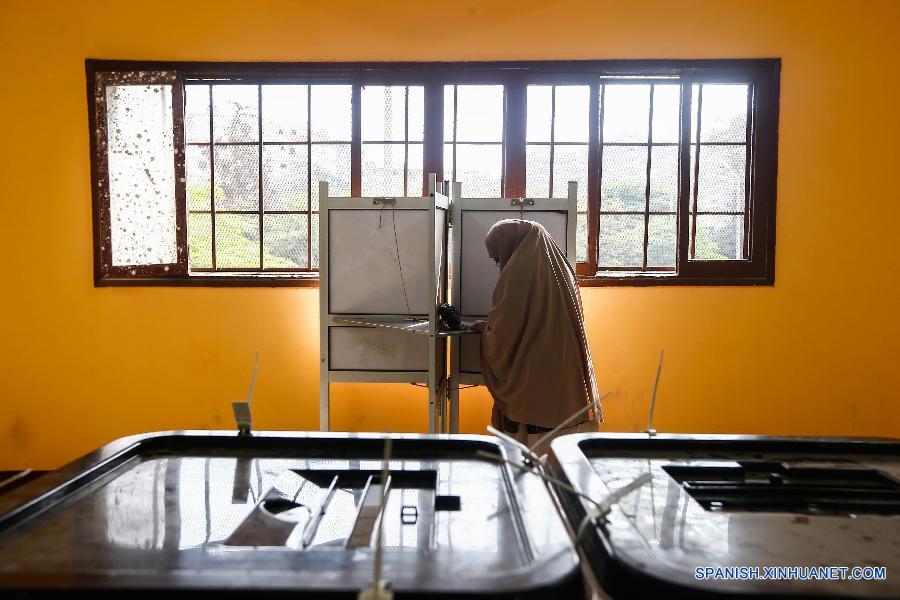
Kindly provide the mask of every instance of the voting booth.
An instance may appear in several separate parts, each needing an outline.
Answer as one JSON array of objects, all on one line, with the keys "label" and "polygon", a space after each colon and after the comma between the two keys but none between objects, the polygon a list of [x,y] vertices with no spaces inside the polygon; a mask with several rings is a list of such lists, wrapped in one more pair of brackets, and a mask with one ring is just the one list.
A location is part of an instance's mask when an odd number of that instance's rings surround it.
[{"label": "voting booth", "polygon": [[395,198],[373,197],[330,197],[327,182],[320,182],[320,422],[321,430],[330,430],[330,382],[417,383],[427,387],[429,410],[429,431],[439,431],[446,377],[446,344],[439,336],[438,306],[447,300],[447,265],[446,256],[449,201],[432,174],[429,179],[428,196]]},{"label": "voting booth", "polygon": [[[534,221],[543,225],[574,267],[576,259],[577,182],[569,182],[566,198],[462,198],[463,183],[452,183],[451,196],[452,246],[451,291],[452,302],[460,312],[464,321],[485,320],[492,305],[492,296],[500,271],[486,252],[484,240],[489,229],[500,220],[517,218]],[[481,356],[480,336],[465,336],[452,339],[450,345],[450,365],[448,421],[449,433],[458,431],[460,385],[484,385],[480,364]]]},{"label": "voting booth", "polygon": [[447,301],[458,309],[464,322],[486,319],[500,272],[487,254],[483,240],[491,226],[502,219],[519,218],[540,222],[575,265],[576,182],[569,182],[567,198],[463,198],[461,183],[438,182],[432,173],[426,197],[383,198],[379,197],[330,197],[327,182],[320,182],[320,429],[330,430],[330,383],[335,382],[405,383],[424,385],[428,398],[429,433],[458,432],[460,386],[483,385],[480,364],[480,333],[470,330],[449,331],[439,320],[438,307]]}]

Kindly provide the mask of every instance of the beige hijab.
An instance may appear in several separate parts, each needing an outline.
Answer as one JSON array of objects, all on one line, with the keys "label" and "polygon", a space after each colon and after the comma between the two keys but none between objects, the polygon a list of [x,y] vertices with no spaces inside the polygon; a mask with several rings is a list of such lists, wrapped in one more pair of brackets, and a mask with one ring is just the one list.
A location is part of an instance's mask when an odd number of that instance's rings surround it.
[{"label": "beige hijab", "polygon": [[[488,253],[503,268],[495,288],[487,325],[482,335],[482,368],[486,384],[495,402],[494,423],[497,427],[498,413],[517,422],[544,427],[554,427],[598,397],[596,382],[589,349],[584,330],[582,306],[574,272],[565,255],[541,224],[535,222],[511,219],[499,221],[489,230],[485,241]],[[584,419],[590,421],[603,420],[591,410]]]}]

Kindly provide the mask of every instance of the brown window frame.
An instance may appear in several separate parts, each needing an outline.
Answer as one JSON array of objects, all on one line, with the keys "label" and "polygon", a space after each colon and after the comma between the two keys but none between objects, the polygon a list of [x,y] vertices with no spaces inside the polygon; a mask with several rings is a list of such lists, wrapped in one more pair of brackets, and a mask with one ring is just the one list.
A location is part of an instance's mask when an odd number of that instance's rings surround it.
[{"label": "brown window frame", "polygon": [[[186,81],[224,79],[251,83],[350,83],[352,87],[351,195],[361,195],[361,139],[360,90],[363,85],[424,85],[425,113],[423,180],[432,172],[443,178],[443,86],[453,84],[503,84],[505,90],[502,187],[506,198],[525,195],[525,124],[527,85],[590,85],[588,160],[588,260],[576,265],[581,286],[706,285],[773,285],[779,94],[781,60],[770,59],[630,60],[588,61],[384,63],[240,63],[128,61],[87,59],[86,68],[93,198],[95,285],[280,286],[306,287],[319,285],[316,271],[239,273],[235,272],[191,274],[188,265],[184,119],[184,85]],[[597,273],[602,143],[599,137],[599,85],[607,77],[677,78],[682,87],[675,272]],[[136,267],[111,266],[108,176],[106,160],[105,99],[103,88],[112,73],[127,73],[138,83],[147,83],[146,74],[162,74],[173,87],[176,194],[177,264]],[[746,248],[747,260],[690,260],[690,149],[690,86],[705,83],[747,83],[751,85],[748,172]]]}]

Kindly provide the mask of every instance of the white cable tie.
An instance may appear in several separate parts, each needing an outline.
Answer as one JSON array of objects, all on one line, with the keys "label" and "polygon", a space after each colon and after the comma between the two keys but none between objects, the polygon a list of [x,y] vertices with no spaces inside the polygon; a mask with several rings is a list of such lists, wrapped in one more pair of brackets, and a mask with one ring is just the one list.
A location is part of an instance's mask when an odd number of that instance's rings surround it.
[{"label": "white cable tie", "polygon": [[656,400],[659,382],[663,365],[664,349],[661,349],[659,361],[654,385],[652,393],[651,403],[648,418],[648,422],[647,431],[648,435],[652,437],[656,434],[656,430],[653,427],[653,422]]},{"label": "white cable tie", "polygon": [[534,450],[546,440],[551,438],[561,430],[567,427],[585,412],[592,408],[599,412],[600,409],[599,402],[613,393],[611,391],[602,395],[598,398],[580,409],[566,419],[556,427],[537,440],[529,449],[529,454],[534,454]]},{"label": "white cable tie", "polygon": [[575,540],[580,540],[588,524],[595,522],[599,519],[604,519],[619,501],[633,491],[649,481],[652,481],[652,475],[648,472],[642,474],[626,485],[611,493],[589,510],[580,523],[575,536]]}]

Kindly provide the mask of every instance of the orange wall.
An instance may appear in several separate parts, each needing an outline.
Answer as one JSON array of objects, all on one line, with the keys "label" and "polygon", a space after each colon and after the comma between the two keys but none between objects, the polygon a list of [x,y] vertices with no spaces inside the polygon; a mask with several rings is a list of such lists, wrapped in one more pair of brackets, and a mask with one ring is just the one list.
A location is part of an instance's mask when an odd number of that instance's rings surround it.
[{"label": "orange wall", "polygon": [[[615,392],[605,405],[609,430],[642,429],[659,348],[667,349],[656,423],[662,430],[785,434],[900,435],[900,362],[898,358],[900,290],[896,263],[900,197],[896,178],[900,161],[899,2],[755,0],[690,2],[685,10],[665,0],[422,2],[161,0],[66,2],[0,0],[1,115],[2,256],[7,272],[0,297],[2,341],[0,345],[0,468],[54,467],[116,437],[146,430],[231,427],[229,402],[244,395],[254,348],[263,351],[254,411],[260,429],[317,428],[317,290],[292,289],[93,288],[91,206],[84,58],[187,60],[398,60],[782,57],[783,61],[778,194],[777,285],[763,288],[625,288],[584,290],[589,332],[601,387]],[[336,429],[423,430],[426,422],[421,390],[406,386],[336,385],[333,394]],[[484,431],[489,405],[482,392],[463,392],[462,420],[466,431]]]}]

